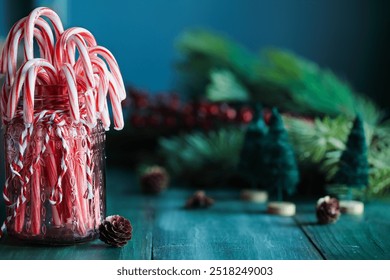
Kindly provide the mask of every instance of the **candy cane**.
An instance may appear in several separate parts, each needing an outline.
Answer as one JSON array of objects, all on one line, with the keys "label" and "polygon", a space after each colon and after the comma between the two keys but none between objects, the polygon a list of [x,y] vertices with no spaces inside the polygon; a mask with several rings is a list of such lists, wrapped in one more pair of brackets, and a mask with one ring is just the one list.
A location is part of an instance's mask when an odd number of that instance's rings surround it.
[{"label": "candy cane", "polygon": [[[23,109],[23,117],[26,124],[32,124],[34,117],[33,119],[34,111],[34,103],[35,89],[36,81],[38,74],[41,69],[37,67],[33,67],[29,69],[28,74],[26,78],[26,84],[27,84],[24,88]],[[37,120],[41,120],[46,113],[48,111],[43,111],[39,114],[41,114]]]},{"label": "candy cane", "polygon": [[[43,59],[33,59],[24,63],[22,67],[18,71],[16,75],[16,80],[12,87],[6,109],[6,116],[10,119],[14,117],[16,111],[20,96],[20,92],[24,83],[27,74],[31,67],[38,67],[45,70],[51,79],[52,83],[56,83],[56,73],[54,67],[47,61]],[[33,91],[34,87],[29,90]],[[32,85],[27,85],[28,87]]]},{"label": "candy cane", "polygon": [[91,57],[91,62],[93,66],[94,73],[96,73],[97,74],[99,78],[97,100],[97,110],[100,114],[104,109],[104,101],[106,98],[109,86],[109,77],[110,73],[104,61],[97,57]]},{"label": "candy cane", "polygon": [[94,46],[96,47],[92,47],[88,50],[91,56],[95,56],[99,55],[105,60],[108,65],[110,69],[110,71],[113,75],[115,79],[115,80],[119,87],[119,92],[116,94],[119,94],[120,100],[122,101],[126,98],[126,94],[125,87],[124,85],[122,76],[117,62],[115,58],[109,50],[103,47],[99,46]]},{"label": "candy cane", "polygon": [[[15,35],[16,32],[21,29],[21,26],[23,26],[26,18],[22,18],[22,19],[16,22],[10,30],[7,36],[7,38],[2,51],[0,65],[0,73],[4,74],[7,72],[7,68],[8,60],[10,59],[9,54],[9,48],[10,43]],[[17,48],[15,51],[17,52]],[[16,64],[16,59],[15,62]]]},{"label": "candy cane", "polygon": [[[14,34],[13,35],[13,39],[9,42],[9,46],[8,50],[7,61],[6,84],[8,85],[12,85],[14,81],[15,74],[17,70],[17,65],[18,49],[20,41],[24,36],[24,30],[20,29]],[[43,47],[45,43],[43,42],[44,40],[41,32],[37,29],[34,30],[37,40],[41,50],[41,53],[45,53],[44,47]]]},{"label": "candy cane", "polygon": [[86,136],[86,142],[87,146],[86,153],[86,165],[87,185],[87,189],[83,197],[90,200],[94,197],[93,190],[92,168],[93,164],[92,160],[92,156],[91,152],[92,146],[90,135],[92,134],[92,131],[86,123],[85,127],[87,131]]},{"label": "candy cane", "polygon": [[[3,50],[2,55],[2,66],[1,68],[2,72],[6,72],[7,79],[6,81],[8,85],[12,85],[14,76],[16,71],[18,49],[21,40],[25,34],[24,25],[26,17],[16,24],[10,32]],[[54,48],[54,41],[52,32],[50,27],[47,22],[42,19],[37,19],[37,26],[41,28],[34,28],[34,36],[37,40],[38,45],[40,50],[41,56],[51,62],[52,55]]]},{"label": "candy cane", "polygon": [[111,124],[110,118],[108,110],[108,107],[107,100],[104,100],[104,109],[101,113],[101,119],[103,126],[106,132],[107,131],[108,131]]},{"label": "candy cane", "polygon": [[[45,162],[46,177],[49,185],[52,189],[52,193],[55,192],[55,188],[57,181],[58,177],[57,164],[57,159],[55,155],[55,142],[49,144],[50,136],[54,136],[53,127],[54,123],[52,121],[48,120],[47,132],[45,136],[45,140],[44,140],[46,148],[48,152],[48,156],[46,157]],[[61,226],[63,219],[60,205],[51,205],[53,216],[53,222],[55,226]],[[55,114],[58,112],[53,112],[50,114]]]},{"label": "candy cane", "polygon": [[58,117],[58,120],[56,114],[53,114],[50,120],[51,122],[55,122],[56,123],[56,127],[55,132],[61,142],[63,150],[61,161],[61,172],[58,177],[57,183],[50,196],[49,201],[52,205],[57,205],[55,204],[61,203],[63,195],[62,186],[62,179],[65,175],[68,169],[67,165],[68,157],[69,153],[70,155],[70,149],[68,144],[63,135],[64,127],[66,123],[65,119]]},{"label": "candy cane", "polygon": [[[27,193],[27,187],[30,183],[31,188],[30,189],[32,208],[31,214],[32,216],[32,231],[35,235],[40,233],[40,223],[41,217],[40,206],[41,202],[40,197],[40,180],[41,174],[40,169],[41,167],[39,163],[42,156],[45,151],[48,139],[47,138],[40,149],[38,145],[34,146],[29,144],[29,149],[37,149],[36,153],[32,151],[35,156],[35,160],[30,164],[25,173],[22,188]],[[19,207],[19,209],[15,209],[15,232],[21,232],[23,228],[24,223],[25,201],[22,200],[22,203]],[[34,121],[34,125],[29,127],[30,133],[30,139],[33,133],[33,128],[44,118],[48,111],[42,111],[35,116]],[[28,139],[29,143],[31,141]]]},{"label": "candy cane", "polygon": [[83,65],[84,71],[84,72],[86,79],[87,85],[92,88],[96,87],[95,86],[95,82],[93,76],[93,71],[91,61],[88,53],[87,46],[80,35],[79,36],[78,34],[71,37],[72,41],[73,44],[74,42],[80,54],[79,61],[80,59]]},{"label": "candy cane", "polygon": [[5,113],[8,100],[8,94],[6,88],[6,84],[4,83],[2,87],[1,95],[0,106],[1,113],[2,119],[2,124],[4,125],[10,119],[7,119]]},{"label": "candy cane", "polygon": [[[75,44],[73,43],[68,44],[67,42],[75,35],[79,35],[80,37],[85,43],[88,47],[96,46],[96,41],[93,35],[87,30],[83,28],[77,27],[73,27],[75,28],[70,28],[64,31],[56,45],[55,50],[55,56],[58,63],[57,67],[60,67],[63,62],[70,62],[73,66],[75,62],[74,58],[75,54]],[[64,55],[68,55],[65,59]]]},{"label": "candy cane", "polygon": [[[18,155],[15,157],[13,162],[9,166],[11,173],[6,180],[3,191],[3,196],[6,202],[9,207],[14,207],[14,212],[13,217],[20,217],[16,225],[16,230],[21,231],[21,225],[23,225],[26,196],[26,188],[24,184],[24,179],[21,173],[23,168],[24,160],[24,155],[32,133],[32,127],[28,127],[27,124],[24,129],[19,138],[19,146]],[[20,193],[17,198],[15,203],[11,203],[8,193],[9,183],[17,176],[21,184]],[[12,215],[6,218],[8,221],[12,219]]]},{"label": "candy cane", "polygon": [[76,84],[76,76],[74,71],[71,65],[67,63],[66,63],[61,68],[62,72],[65,77],[66,83],[68,89],[70,108],[70,115],[72,120],[77,124],[80,120],[80,113],[78,95]]},{"label": "candy cane", "polygon": [[88,126],[95,127],[97,123],[96,116],[96,100],[95,98],[92,90],[87,90],[85,93],[85,98],[86,112],[87,122],[86,122]]},{"label": "candy cane", "polygon": [[119,96],[117,95],[118,89],[117,90],[117,85],[112,75],[109,78],[109,89],[111,105],[113,110],[114,122],[114,129],[119,130],[123,129],[124,123],[122,110],[121,103]]},{"label": "candy cane", "polygon": [[64,31],[62,23],[58,15],[54,11],[50,9],[45,7],[40,7],[42,8],[37,8],[32,11],[28,16],[24,24],[24,28],[26,33],[24,40],[24,49],[26,60],[34,59],[33,35],[34,34],[33,30],[36,23],[41,16],[46,16],[51,22],[53,26],[57,40]]}]

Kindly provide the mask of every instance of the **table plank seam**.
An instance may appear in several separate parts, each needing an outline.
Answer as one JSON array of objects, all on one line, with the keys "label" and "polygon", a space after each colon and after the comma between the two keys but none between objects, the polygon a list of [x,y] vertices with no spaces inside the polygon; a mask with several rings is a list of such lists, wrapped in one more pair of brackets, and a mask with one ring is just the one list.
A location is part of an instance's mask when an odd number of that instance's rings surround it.
[{"label": "table plank seam", "polygon": [[325,255],[321,250],[320,248],[316,243],[310,236],[309,234],[303,226],[298,220],[295,216],[293,219],[294,221],[297,225],[302,231],[305,236],[306,236],[309,241],[317,251],[321,257],[325,260],[327,260],[326,256]]}]

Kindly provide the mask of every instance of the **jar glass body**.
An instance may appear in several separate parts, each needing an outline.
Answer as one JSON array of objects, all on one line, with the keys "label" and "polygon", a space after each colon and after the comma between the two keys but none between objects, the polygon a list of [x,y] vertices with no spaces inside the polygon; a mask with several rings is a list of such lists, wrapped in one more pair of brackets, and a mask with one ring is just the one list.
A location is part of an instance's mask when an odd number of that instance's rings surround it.
[{"label": "jar glass body", "polygon": [[105,131],[100,121],[94,128],[88,127],[83,121],[76,124],[71,121],[69,116],[66,89],[62,86],[36,86],[34,118],[32,125],[26,125],[23,118],[22,106],[19,106],[16,116],[5,125],[4,132],[6,183],[5,189],[7,225],[7,231],[10,236],[30,242],[49,244],[71,244],[95,239],[98,235],[98,228],[105,216]]}]

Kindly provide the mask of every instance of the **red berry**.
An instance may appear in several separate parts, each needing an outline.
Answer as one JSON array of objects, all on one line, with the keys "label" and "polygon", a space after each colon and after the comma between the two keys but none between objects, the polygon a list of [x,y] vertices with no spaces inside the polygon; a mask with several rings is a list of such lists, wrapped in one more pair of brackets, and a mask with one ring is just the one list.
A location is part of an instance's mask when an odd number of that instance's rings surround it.
[{"label": "red berry", "polygon": [[220,112],[219,107],[217,104],[214,104],[210,105],[208,109],[210,115],[215,116],[217,116],[219,113]]},{"label": "red berry", "polygon": [[269,111],[264,111],[263,116],[266,124],[268,125],[270,121],[272,115],[271,111],[267,110]]},{"label": "red berry", "polygon": [[206,117],[208,112],[207,105],[205,104],[201,104],[198,109],[197,114],[199,117],[204,118]]},{"label": "red berry", "polygon": [[253,113],[251,109],[247,107],[243,107],[242,109],[241,107],[240,114],[240,121],[242,121],[244,123],[249,123],[253,118]]},{"label": "red berry", "polygon": [[180,104],[181,105],[179,96],[176,94],[171,94],[170,98],[169,99],[169,108],[176,111],[180,108]]},{"label": "red berry", "polygon": [[229,120],[234,120],[236,118],[237,114],[236,110],[232,108],[230,108],[226,110],[225,115],[228,121]]}]

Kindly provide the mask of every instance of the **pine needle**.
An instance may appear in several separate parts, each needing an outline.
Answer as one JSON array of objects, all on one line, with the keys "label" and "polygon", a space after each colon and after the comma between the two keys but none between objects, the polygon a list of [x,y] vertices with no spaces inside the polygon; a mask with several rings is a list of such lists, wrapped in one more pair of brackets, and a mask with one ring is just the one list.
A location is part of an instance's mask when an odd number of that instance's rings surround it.
[{"label": "pine needle", "polygon": [[249,95],[246,89],[238,82],[233,73],[227,70],[223,70],[213,69],[210,75],[211,83],[207,86],[206,93],[207,98],[211,101],[218,102],[246,101],[249,99]]},{"label": "pine needle", "polygon": [[226,174],[230,174],[237,166],[242,145],[244,134],[242,130],[234,128],[227,128],[209,132],[196,132],[170,138],[162,138],[159,142],[160,152],[166,160],[166,166],[173,176],[181,178],[185,178],[190,180],[205,181],[210,181],[227,178]]}]

